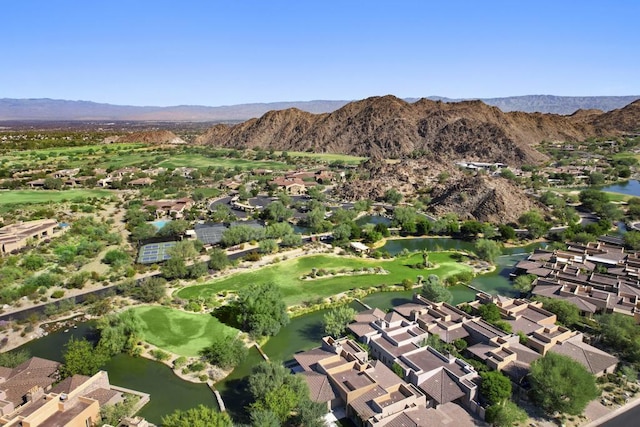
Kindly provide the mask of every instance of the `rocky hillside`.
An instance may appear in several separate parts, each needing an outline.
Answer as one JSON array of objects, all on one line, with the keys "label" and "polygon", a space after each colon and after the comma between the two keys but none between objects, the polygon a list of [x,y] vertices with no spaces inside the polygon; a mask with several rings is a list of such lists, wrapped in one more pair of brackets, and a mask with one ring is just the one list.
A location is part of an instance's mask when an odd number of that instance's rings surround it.
[{"label": "rocky hillside", "polygon": [[[640,99],[640,96],[565,96],[543,95],[526,95],[522,96],[517,96],[498,98],[481,98],[480,100],[489,105],[495,106],[506,112],[514,111],[550,113],[568,115],[580,110],[591,110],[595,109],[603,111],[609,111],[621,108],[636,100]],[[429,97],[429,99],[440,100],[447,102],[458,102],[466,99],[455,99],[440,97]]]},{"label": "rocky hillside", "polygon": [[[418,159],[389,164],[379,160],[368,161],[359,170],[359,177],[334,189],[335,195],[342,199],[355,201],[364,198],[375,200],[382,199],[386,191],[393,188],[409,198],[421,193],[428,193],[431,199],[429,210],[433,215],[439,217],[446,213],[455,213],[462,219],[474,219],[485,222],[504,223],[516,222],[523,213],[534,208],[544,211],[545,207],[529,196],[520,188],[507,179],[482,175],[470,175],[457,168],[444,163]],[[441,174],[447,174],[444,180]]]},{"label": "rocky hillside", "polygon": [[484,176],[469,176],[465,175],[438,186],[431,192],[432,200],[430,207],[435,216],[440,216],[446,213],[456,213],[461,219],[474,219],[485,222],[500,223],[516,222],[523,213],[534,208],[543,209],[535,200],[530,198],[518,187],[505,178],[491,178]]},{"label": "rocky hillside", "polygon": [[598,115],[593,118],[593,124],[600,136],[607,136],[617,132],[640,132],[640,99],[623,108]]}]

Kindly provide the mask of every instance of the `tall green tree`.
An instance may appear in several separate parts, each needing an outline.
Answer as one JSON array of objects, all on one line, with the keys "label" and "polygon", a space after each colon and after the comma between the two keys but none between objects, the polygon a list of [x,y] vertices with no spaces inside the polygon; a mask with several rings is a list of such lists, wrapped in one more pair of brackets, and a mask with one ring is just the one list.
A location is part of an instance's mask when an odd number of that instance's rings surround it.
[{"label": "tall green tree", "polygon": [[625,233],[623,237],[625,247],[629,249],[634,250],[636,251],[640,249],[640,232],[638,231],[633,231],[633,230]]},{"label": "tall green tree", "polygon": [[251,422],[252,427],[281,427],[282,425],[277,415],[273,412],[269,410],[265,410],[258,408],[252,408],[250,412]]},{"label": "tall green tree", "polygon": [[237,314],[237,319],[242,328],[247,331],[253,336],[272,336],[278,333],[281,327],[289,323],[289,317],[280,290],[274,283],[259,283],[257,284],[252,284],[241,289],[235,302],[233,308]]},{"label": "tall green tree", "polygon": [[475,253],[480,259],[484,260],[493,264],[496,260],[501,254],[501,249],[500,244],[492,240],[486,239],[479,239],[475,242],[474,249]]},{"label": "tall green tree", "polygon": [[238,337],[222,335],[216,337],[210,346],[203,349],[200,353],[208,362],[221,368],[227,370],[237,366],[246,357],[248,350],[243,341]]},{"label": "tall green tree", "polygon": [[480,390],[481,394],[489,403],[491,405],[502,403],[510,399],[512,391],[512,387],[510,379],[500,372],[498,371],[489,371],[480,373],[482,380]]},{"label": "tall green tree", "polygon": [[558,322],[568,327],[578,324],[580,321],[580,312],[577,306],[565,300],[560,299],[535,296],[534,300],[542,302],[544,309],[556,314]]},{"label": "tall green tree", "polygon": [[178,410],[162,418],[162,427],[233,427],[233,424],[227,412],[220,412],[212,407],[208,407],[200,404],[198,407],[189,409],[185,411]]},{"label": "tall green tree", "polygon": [[[308,388],[306,383],[299,375],[294,375],[287,369],[279,363],[263,362],[255,366],[248,380],[248,389],[254,400],[251,409],[252,419],[259,418],[272,420],[275,415],[281,425],[292,425],[319,426],[320,417],[326,413],[326,407],[322,407],[310,401]],[[271,422],[264,425],[276,425]],[[253,424],[257,426],[262,424]]]},{"label": "tall green tree", "polygon": [[499,321],[501,318],[500,310],[495,303],[489,303],[487,304],[482,304],[478,309],[479,313],[483,320],[488,321],[486,322],[493,323]]},{"label": "tall green tree", "polygon": [[514,288],[520,292],[525,294],[531,291],[533,283],[537,277],[537,276],[529,274],[527,275],[520,275],[514,279]]},{"label": "tall green tree", "polygon": [[142,321],[130,310],[117,314],[116,313],[101,317],[97,322],[96,327],[100,333],[100,339],[97,346],[98,352],[109,356],[114,356],[120,353],[124,353],[133,354],[134,350],[141,338],[142,334]]},{"label": "tall green tree", "polygon": [[633,317],[617,313],[608,313],[599,315],[595,318],[600,327],[600,333],[603,341],[614,349],[620,352],[623,358],[629,362],[635,363],[640,362],[640,328],[637,326]]},{"label": "tall green tree", "polygon": [[263,219],[270,220],[280,222],[286,220],[292,216],[293,212],[292,210],[287,208],[281,201],[273,201],[267,205],[263,212]]},{"label": "tall green tree", "polygon": [[421,289],[421,295],[427,299],[434,302],[445,302],[449,303],[452,301],[453,297],[450,291],[443,286],[438,276],[431,274],[426,278],[424,283]]},{"label": "tall green tree", "polygon": [[78,340],[72,337],[65,346],[65,351],[63,355],[64,363],[60,370],[61,375],[66,378],[77,374],[91,376],[97,373],[102,365],[106,362],[107,358],[102,352],[96,350],[92,344],[84,338]]},{"label": "tall green tree", "polygon": [[526,412],[511,401],[505,401],[499,404],[491,405],[487,410],[485,416],[485,420],[490,423],[495,427],[511,427],[525,422],[529,418]]},{"label": "tall green tree", "polygon": [[354,320],[355,316],[358,313],[354,309],[346,305],[345,305],[332,309],[323,316],[323,324],[325,333],[335,338],[342,336],[345,332],[349,323]]},{"label": "tall green tree", "polygon": [[219,248],[214,248],[210,253],[210,259],[208,264],[209,268],[216,270],[223,270],[231,264],[231,263],[225,251]]},{"label": "tall green tree", "polygon": [[13,368],[21,364],[26,361],[31,357],[30,353],[27,350],[21,349],[19,350],[14,350],[0,353],[0,366],[8,368]]},{"label": "tall green tree", "polygon": [[535,210],[531,210],[521,215],[518,221],[522,226],[528,230],[529,234],[534,238],[538,238],[544,235],[549,230],[550,226],[545,220],[541,213]]},{"label": "tall green tree", "polygon": [[544,356],[538,359],[531,364],[529,379],[531,384],[531,397],[536,404],[550,414],[557,412],[573,415],[578,415],[582,413],[589,402],[599,396],[600,393],[596,385],[595,378],[583,365],[566,356],[549,352]]},{"label": "tall green tree", "polygon": [[384,200],[388,203],[392,205],[396,205],[401,201],[403,197],[401,193],[400,193],[396,190],[392,188],[387,190],[384,194]]}]

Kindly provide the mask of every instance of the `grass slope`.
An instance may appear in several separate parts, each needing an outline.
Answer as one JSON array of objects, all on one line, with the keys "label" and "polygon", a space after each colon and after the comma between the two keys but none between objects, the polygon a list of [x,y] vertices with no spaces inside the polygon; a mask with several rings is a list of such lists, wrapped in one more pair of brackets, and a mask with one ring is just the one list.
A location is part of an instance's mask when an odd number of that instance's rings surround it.
[{"label": "grass slope", "polygon": [[[323,255],[316,255],[292,259],[253,271],[239,273],[201,285],[187,287],[177,292],[178,297],[188,299],[202,297],[206,298],[222,291],[235,291],[253,283],[265,283],[272,282],[278,285],[288,306],[314,300],[319,297],[326,297],[357,288],[364,288],[386,284],[391,285],[401,283],[404,278],[415,280],[420,275],[436,274],[442,278],[466,270],[471,270],[468,266],[458,263],[453,259],[451,251],[430,253],[429,260],[438,266],[433,269],[418,269],[411,267],[422,260],[422,254],[417,254],[390,260],[379,260]],[[335,276],[327,276],[311,280],[301,280],[300,277],[311,272],[312,268],[336,270],[343,268],[349,269],[379,267],[386,269],[390,274],[370,274]]]},{"label": "grass slope", "polygon": [[161,348],[183,356],[197,356],[199,351],[213,343],[213,338],[222,335],[235,335],[239,331],[222,323],[217,319],[209,314],[189,313],[165,307],[153,306],[131,308],[134,313],[143,322],[143,339],[148,342]]},{"label": "grass slope", "polygon": [[236,166],[246,170],[257,169],[269,169],[282,170],[293,169],[294,167],[281,162],[266,160],[262,161],[250,160],[235,158],[211,157],[206,157],[196,154],[178,154],[170,157],[170,158],[159,163],[158,166],[167,168],[188,167],[202,168],[213,167],[235,168]]},{"label": "grass slope", "polygon": [[[356,165],[367,159],[366,157],[361,157],[342,154],[332,153],[324,153],[302,152],[288,152],[289,157],[305,157],[312,158],[317,160],[326,162],[341,161],[347,164],[352,164]],[[277,154],[281,156],[282,152],[275,152]]]},{"label": "grass slope", "polygon": [[93,190],[83,189],[75,189],[71,190],[26,190],[0,191],[0,205],[21,204],[37,204],[53,202],[59,202],[67,200],[72,201],[77,198],[101,197],[109,197],[114,194],[110,191],[97,189]]}]

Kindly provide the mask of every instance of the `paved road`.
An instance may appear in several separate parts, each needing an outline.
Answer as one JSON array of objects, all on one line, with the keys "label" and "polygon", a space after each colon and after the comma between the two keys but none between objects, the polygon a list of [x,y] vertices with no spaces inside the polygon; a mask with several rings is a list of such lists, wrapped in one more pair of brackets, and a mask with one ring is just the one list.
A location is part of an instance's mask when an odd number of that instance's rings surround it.
[{"label": "paved road", "polygon": [[602,424],[601,423],[601,427],[638,427],[640,424],[640,405],[633,408]]}]

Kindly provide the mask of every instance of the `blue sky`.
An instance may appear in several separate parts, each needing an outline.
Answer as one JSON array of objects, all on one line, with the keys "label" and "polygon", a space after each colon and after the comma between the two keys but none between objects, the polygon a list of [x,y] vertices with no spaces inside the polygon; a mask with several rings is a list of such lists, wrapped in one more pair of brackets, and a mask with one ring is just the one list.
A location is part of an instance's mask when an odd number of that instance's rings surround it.
[{"label": "blue sky", "polygon": [[361,0],[287,0],[168,1],[160,0],[6,0],[0,6],[0,98],[54,98],[136,105],[225,105],[254,102],[301,101],[322,99],[349,100],[388,94],[404,97],[442,96],[472,98],[538,94],[577,96],[614,95],[640,95],[640,1],[452,0],[391,1]]}]

